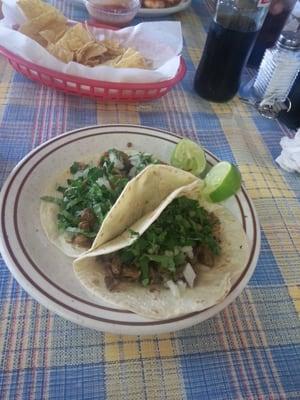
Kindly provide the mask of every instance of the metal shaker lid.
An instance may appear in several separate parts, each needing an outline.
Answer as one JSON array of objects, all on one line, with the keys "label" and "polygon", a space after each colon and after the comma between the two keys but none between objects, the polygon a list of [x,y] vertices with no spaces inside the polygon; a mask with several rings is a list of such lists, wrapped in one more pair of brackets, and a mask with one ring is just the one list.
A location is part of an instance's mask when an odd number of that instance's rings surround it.
[{"label": "metal shaker lid", "polygon": [[279,46],[284,48],[296,51],[296,50],[300,50],[300,32],[287,31],[283,31],[280,36],[277,43],[278,43]]}]

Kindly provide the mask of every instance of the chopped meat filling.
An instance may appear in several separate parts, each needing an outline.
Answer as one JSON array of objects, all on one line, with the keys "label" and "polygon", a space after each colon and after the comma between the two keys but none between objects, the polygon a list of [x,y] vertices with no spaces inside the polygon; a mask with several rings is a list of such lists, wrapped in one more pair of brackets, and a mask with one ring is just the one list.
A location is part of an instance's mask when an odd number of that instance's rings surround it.
[{"label": "chopped meat filling", "polygon": [[92,243],[92,239],[89,238],[81,234],[78,234],[74,236],[72,240],[72,243],[78,246],[88,248],[90,247]]},{"label": "chopped meat filling", "polygon": [[[140,271],[133,265],[122,265],[120,259],[116,254],[111,256],[104,256],[102,259],[104,261],[105,283],[107,288],[111,291],[116,290],[121,282],[134,282],[139,280],[140,275]],[[101,259],[101,255],[100,258]]]},{"label": "chopped meat filling", "polygon": [[[176,271],[173,273],[163,268],[157,263],[152,261],[149,265],[149,281],[148,283],[150,291],[159,290],[162,285],[171,280],[176,283],[179,282],[185,282],[190,287],[192,287],[197,278],[198,268],[196,267],[200,264],[203,264],[209,267],[213,267],[215,262],[215,256],[207,244],[197,245],[187,251],[187,257],[182,265],[177,266]],[[111,291],[118,289],[120,282],[140,282],[141,276],[141,270],[132,262],[127,264],[122,262],[117,252],[111,255],[99,256],[104,261],[105,281],[106,287]],[[209,214],[213,225],[213,238],[220,243],[220,222],[216,216],[212,213]]]}]

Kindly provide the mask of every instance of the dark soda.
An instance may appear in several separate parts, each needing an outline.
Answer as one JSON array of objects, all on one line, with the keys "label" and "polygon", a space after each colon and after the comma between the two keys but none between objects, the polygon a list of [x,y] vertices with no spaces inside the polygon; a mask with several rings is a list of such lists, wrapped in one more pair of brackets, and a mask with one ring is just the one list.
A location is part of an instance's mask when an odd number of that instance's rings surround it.
[{"label": "dark soda", "polygon": [[202,57],[195,76],[194,87],[197,93],[206,100],[217,102],[225,102],[233,98],[237,92],[240,84],[241,74],[252,48],[258,32],[255,22],[246,17],[240,17],[235,21],[230,21],[230,25],[226,20],[222,21],[222,18],[218,18],[218,22],[213,21],[210,27]]}]

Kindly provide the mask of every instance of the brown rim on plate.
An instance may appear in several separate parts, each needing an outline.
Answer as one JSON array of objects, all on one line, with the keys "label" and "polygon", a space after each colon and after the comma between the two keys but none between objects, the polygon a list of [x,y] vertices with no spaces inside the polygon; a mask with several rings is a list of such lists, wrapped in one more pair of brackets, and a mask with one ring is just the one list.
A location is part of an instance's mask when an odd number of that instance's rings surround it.
[{"label": "brown rim on plate", "polygon": [[[202,313],[211,307],[195,312],[182,315],[172,319],[147,322],[133,322],[112,320],[100,317],[77,310],[62,302],[50,295],[34,281],[31,278],[23,268],[13,251],[9,241],[5,223],[5,210],[7,206],[7,199],[10,189],[18,174],[27,163],[38,153],[54,142],[71,135],[90,129],[107,127],[111,129],[111,125],[103,125],[101,126],[94,126],[78,129],[52,139],[41,145],[30,153],[21,163],[16,169],[7,187],[3,197],[3,204],[1,212],[1,221],[4,240],[9,254],[18,269],[27,280],[41,293],[49,299],[72,312],[96,320],[108,323],[116,323],[122,325],[134,325],[138,326],[167,324],[173,322],[183,320]],[[80,302],[102,310],[119,313],[133,313],[127,310],[117,309],[103,306],[81,299],[62,288],[46,276],[33,261],[29,255],[24,245],[19,232],[18,219],[18,209],[19,199],[24,185],[28,178],[34,171],[38,164],[58,149],[73,142],[84,139],[88,137],[105,135],[110,134],[119,134],[122,132],[111,132],[107,131],[105,132],[92,133],[79,138],[75,138],[54,148],[42,157],[30,168],[18,189],[14,204],[14,212],[13,216],[14,222],[14,226],[18,242],[27,260],[34,269],[40,275],[51,285],[66,295]],[[246,274],[252,262],[256,246],[257,236],[257,227],[253,208],[250,200],[243,187],[241,188],[250,210],[254,227],[254,234],[252,246],[248,261],[243,272],[233,287],[231,288],[230,293],[236,288]],[[153,137],[176,144],[178,140],[172,140],[167,138],[163,138],[150,134],[136,132],[133,134]],[[172,136],[177,139],[182,137],[166,131],[154,128],[142,127],[144,129],[154,131]],[[246,230],[245,216],[238,196],[235,196],[242,216],[244,230]],[[136,125],[118,125],[118,127],[131,128],[129,127],[140,128]],[[205,150],[206,153],[216,161],[219,161],[217,157]]]},{"label": "brown rim on plate", "polygon": [[[18,211],[19,199],[23,188],[27,180],[30,176],[35,170],[39,163],[49,156],[54,152],[61,148],[70,144],[77,141],[82,140],[82,138],[80,137],[71,140],[63,144],[58,146],[50,151],[41,158],[30,168],[18,189],[15,200],[14,209],[14,225],[18,241],[23,252],[27,259],[36,271],[49,283],[54,287],[70,297],[82,303],[96,307],[107,311],[127,313],[132,313],[131,311],[108,307],[102,306],[96,303],[92,303],[88,301],[82,299],[70,293],[63,288],[58,285],[47,277],[40,269],[37,264],[33,261],[25,247],[19,231],[18,218]],[[239,207],[243,222],[243,227],[246,232],[246,225],[245,218],[240,201],[237,196],[235,196]],[[87,135],[86,137],[99,136],[103,134],[120,134],[117,132],[113,131],[111,132],[100,133],[95,133]],[[143,134],[145,136],[156,137],[155,135]],[[162,139],[173,143],[177,143],[167,139]]]}]

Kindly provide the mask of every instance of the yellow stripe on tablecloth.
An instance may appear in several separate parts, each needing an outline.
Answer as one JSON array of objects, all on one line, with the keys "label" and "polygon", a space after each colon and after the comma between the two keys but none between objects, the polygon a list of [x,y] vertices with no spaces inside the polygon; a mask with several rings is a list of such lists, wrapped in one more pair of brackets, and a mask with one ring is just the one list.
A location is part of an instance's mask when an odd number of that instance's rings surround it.
[{"label": "yellow stripe on tablecloth", "polygon": [[155,341],[153,340],[153,336],[143,336],[142,340],[137,340],[135,336],[124,336],[120,337],[112,334],[105,334],[105,359],[108,361],[116,361],[134,359],[138,359],[142,356],[144,358],[154,358],[158,356],[165,357],[170,357],[174,355],[174,349],[172,341],[173,335],[169,334],[160,335],[159,340]]},{"label": "yellow stripe on tablecloth", "polygon": [[289,285],[294,285],[298,283],[300,279],[299,257],[300,249],[300,234],[299,229],[300,211],[297,198],[272,198],[268,198],[254,199],[256,208],[262,228],[270,246],[273,254],[284,278],[285,282]]},{"label": "yellow stripe on tablecloth", "polygon": [[244,103],[240,101],[238,97],[235,97],[232,101],[225,103],[211,103],[211,106],[215,114],[222,117],[226,116],[247,117],[251,117],[252,113],[251,108],[247,105]]},{"label": "yellow stripe on tablecloth", "polygon": [[[157,349],[157,344],[153,339],[151,340],[142,340],[140,343],[140,354],[141,354],[143,358],[148,358],[146,359],[154,358],[157,356],[159,356],[158,347]],[[171,356],[173,355],[173,351],[170,355]]]},{"label": "yellow stripe on tablecloth", "polygon": [[[233,112],[233,108],[226,106],[228,109],[228,113],[218,114],[220,124],[230,146],[239,165],[246,164],[256,164],[264,166],[267,165],[272,165],[272,159],[254,122],[251,117],[242,116]],[[211,103],[213,109],[219,105]],[[241,108],[243,106],[240,102]]]},{"label": "yellow stripe on tablecloth", "polygon": [[293,301],[296,310],[300,317],[300,286],[290,286],[288,289],[290,295]]},{"label": "yellow stripe on tablecloth", "polygon": [[109,103],[107,104],[103,104],[99,102],[97,105],[97,124],[131,124],[140,125],[140,118],[137,107],[136,103],[120,104]]},{"label": "yellow stripe on tablecloth", "polygon": [[147,399],[156,400],[164,399],[165,400],[180,400],[185,399],[185,393],[178,365],[174,360],[170,359],[159,361],[152,359],[143,360],[119,363],[106,363],[105,368],[106,386],[105,391],[108,399],[137,400]]},{"label": "yellow stripe on tablecloth", "polygon": [[104,352],[105,360],[109,362],[115,361],[139,359],[139,351],[137,341],[130,336],[123,336],[121,337],[109,334],[105,334],[105,348]]},{"label": "yellow stripe on tablecloth", "polygon": [[2,76],[2,78],[0,84],[0,121],[1,121],[3,117],[3,113],[5,109],[5,106],[7,102],[7,95],[9,90],[11,86],[11,79],[13,74],[13,70],[5,58],[1,56],[0,59],[0,76]]},{"label": "yellow stripe on tablecloth", "polygon": [[157,399],[182,400],[184,393],[182,379],[178,365],[174,357],[178,352],[174,343],[172,334],[159,335],[159,337],[145,336],[142,338],[134,336],[118,336],[107,334],[105,336],[105,348],[104,353],[105,361],[106,391],[108,398],[125,399]]},{"label": "yellow stripe on tablecloth", "polygon": [[244,182],[247,190],[252,199],[257,199],[275,197],[294,198],[295,196],[294,192],[288,187],[281,175],[278,169],[272,166],[262,166],[246,164],[239,165],[241,171]]},{"label": "yellow stripe on tablecloth", "polygon": [[4,82],[0,82],[0,105],[3,106],[1,105],[5,104],[7,92],[10,86],[10,83],[5,80]]}]

